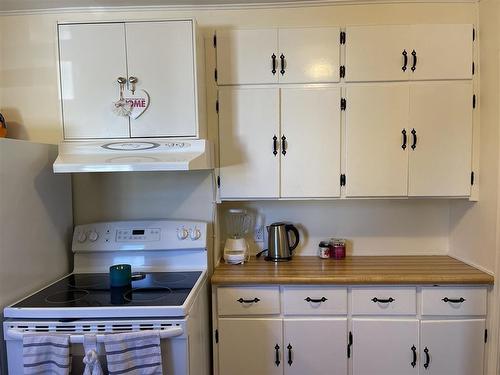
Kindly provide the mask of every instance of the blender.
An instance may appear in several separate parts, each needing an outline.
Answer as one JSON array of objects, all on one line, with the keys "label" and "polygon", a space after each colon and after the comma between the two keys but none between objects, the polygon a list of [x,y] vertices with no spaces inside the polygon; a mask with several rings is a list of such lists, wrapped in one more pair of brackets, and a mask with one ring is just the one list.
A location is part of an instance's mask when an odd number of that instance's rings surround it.
[{"label": "blender", "polygon": [[225,219],[227,237],[224,248],[224,260],[230,264],[240,264],[245,262],[249,257],[249,247],[245,237],[249,232],[251,225],[251,218],[245,209],[230,209],[226,212]]}]

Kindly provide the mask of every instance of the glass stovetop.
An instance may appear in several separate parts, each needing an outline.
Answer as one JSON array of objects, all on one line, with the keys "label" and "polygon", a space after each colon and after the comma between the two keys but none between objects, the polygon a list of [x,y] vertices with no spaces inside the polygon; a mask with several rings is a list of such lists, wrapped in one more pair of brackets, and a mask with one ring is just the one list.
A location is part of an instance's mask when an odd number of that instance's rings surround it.
[{"label": "glass stovetop", "polygon": [[181,306],[202,273],[198,271],[190,272],[169,272],[143,273],[144,279],[131,282],[129,286],[117,288],[110,288],[109,274],[105,273],[89,274],[72,274],[54,284],[19,302],[11,307],[18,308],[84,307],[141,306]]}]

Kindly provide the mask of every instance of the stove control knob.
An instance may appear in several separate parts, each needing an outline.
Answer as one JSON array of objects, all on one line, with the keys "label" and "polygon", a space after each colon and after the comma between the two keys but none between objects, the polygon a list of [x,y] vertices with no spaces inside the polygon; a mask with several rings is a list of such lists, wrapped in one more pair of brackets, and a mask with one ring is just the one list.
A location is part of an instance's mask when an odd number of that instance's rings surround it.
[{"label": "stove control knob", "polygon": [[185,240],[189,235],[189,233],[187,229],[185,228],[179,228],[177,231],[177,236],[179,240]]},{"label": "stove control knob", "polygon": [[201,236],[201,231],[197,228],[195,228],[190,231],[190,236],[191,240],[198,240]]},{"label": "stove control knob", "polygon": [[88,236],[84,233],[86,232],[80,232],[77,237],[77,241],[78,243],[82,243],[86,241],[87,237]]},{"label": "stove control knob", "polygon": [[97,232],[93,230],[89,232],[88,237],[91,242],[95,242],[97,240],[99,236]]}]

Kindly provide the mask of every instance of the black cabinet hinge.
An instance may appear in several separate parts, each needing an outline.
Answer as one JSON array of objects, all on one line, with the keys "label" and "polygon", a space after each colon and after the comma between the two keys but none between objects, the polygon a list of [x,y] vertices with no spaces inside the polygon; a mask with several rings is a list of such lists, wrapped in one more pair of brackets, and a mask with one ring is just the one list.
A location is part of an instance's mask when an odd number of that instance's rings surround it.
[{"label": "black cabinet hinge", "polygon": [[475,64],[476,63],[472,62],[472,75],[476,74],[475,73]]},{"label": "black cabinet hinge", "polygon": [[340,109],[342,110],[346,110],[346,105],[347,103],[345,98],[341,98],[340,103]]},{"label": "black cabinet hinge", "polygon": [[214,78],[217,83],[218,77],[218,73],[216,68],[214,71]]},{"label": "black cabinet hinge", "polygon": [[485,329],[484,336],[484,342],[487,343],[488,337],[488,331],[489,330]]},{"label": "black cabinet hinge", "polygon": [[340,177],[340,186],[345,186],[346,184],[346,176],[345,174],[341,174]]},{"label": "black cabinet hinge", "polygon": [[474,93],[472,100],[472,105],[475,110],[476,107],[476,96]]},{"label": "black cabinet hinge", "polygon": [[346,33],[342,31],[340,33],[340,44],[345,44],[346,42]]},{"label": "black cabinet hinge", "polygon": [[475,175],[473,171],[471,173],[470,183],[471,181],[471,186],[475,185],[474,184]]},{"label": "black cabinet hinge", "polygon": [[349,332],[348,338],[347,353],[347,358],[350,358],[351,356],[351,349],[353,342],[353,337],[352,332]]},{"label": "black cabinet hinge", "polygon": [[216,112],[219,113],[219,102],[220,101],[216,100],[215,109],[216,107]]},{"label": "black cabinet hinge", "polygon": [[341,65],[339,69],[339,72],[340,78],[344,78],[345,76],[345,66],[343,65]]},{"label": "black cabinet hinge", "polygon": [[217,187],[220,188],[221,182],[220,176],[217,176]]},{"label": "black cabinet hinge", "polygon": [[216,48],[217,46],[217,38],[216,34],[214,34],[213,39],[213,47]]},{"label": "black cabinet hinge", "polygon": [[215,342],[218,343],[219,341],[219,336],[218,329],[216,329],[214,333],[215,338]]},{"label": "black cabinet hinge", "polygon": [[475,41],[476,36],[476,32],[474,27],[473,30],[472,40]]}]

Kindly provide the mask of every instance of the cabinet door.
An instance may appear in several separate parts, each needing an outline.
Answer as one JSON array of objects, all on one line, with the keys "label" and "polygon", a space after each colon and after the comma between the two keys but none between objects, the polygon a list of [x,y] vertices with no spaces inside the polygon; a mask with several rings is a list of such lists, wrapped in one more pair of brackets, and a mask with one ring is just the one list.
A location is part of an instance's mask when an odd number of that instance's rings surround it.
[{"label": "cabinet door", "polygon": [[218,346],[219,352],[219,375],[282,375],[283,371],[284,361],[282,343],[282,321],[280,318],[262,319],[249,319],[223,318],[218,321],[219,342]]},{"label": "cabinet door", "polygon": [[127,42],[127,59],[129,76],[138,77],[137,89],[136,93],[140,95],[142,90],[146,90],[150,97],[149,107],[138,119],[131,119],[131,137],[192,136],[197,136],[196,89],[194,71],[193,26],[191,21],[168,21],[166,22],[139,22],[126,24]]},{"label": "cabinet door", "polygon": [[339,375],[347,375],[347,360],[346,356],[347,336],[347,318],[327,319],[312,319],[284,319],[284,339],[283,346],[285,375],[328,375],[332,374]]},{"label": "cabinet door", "polygon": [[353,340],[353,359],[352,366],[353,368],[352,375],[416,375],[418,372],[418,365],[413,366],[414,354],[418,348],[418,319],[362,319],[352,318]]},{"label": "cabinet door", "polygon": [[[483,374],[484,335],[485,325],[485,319],[467,319],[463,320],[433,320],[421,322],[421,331],[420,364],[421,372],[430,375],[474,375]],[[428,357],[430,361],[427,361],[426,354],[426,349]],[[428,368],[423,366],[428,362]]]},{"label": "cabinet door", "polygon": [[340,195],[340,186],[339,182],[340,170],[340,88],[286,88],[281,90],[281,104],[282,138],[286,148],[281,150],[281,197],[336,197]]},{"label": "cabinet door", "polygon": [[[411,30],[409,26],[352,26],[346,28],[346,74],[345,78],[347,82],[374,81],[394,81],[409,80],[409,65],[411,56],[410,51]],[[405,67],[405,58],[404,54],[405,52],[408,62]]]},{"label": "cabinet door", "polygon": [[[242,29],[238,30],[225,30],[217,32],[217,84],[222,85],[245,84],[256,84],[277,83],[279,71],[278,40],[278,34],[277,29]],[[275,70],[273,74],[273,54],[275,57]]]},{"label": "cabinet door", "polygon": [[[219,89],[219,135],[220,157],[220,175],[221,181],[220,192],[221,198],[274,198],[279,196],[279,90],[272,88],[268,89],[234,88],[228,88]],[[276,142],[276,156],[273,152],[274,143]],[[272,141],[275,136],[277,141]]]},{"label": "cabinet door", "polygon": [[[409,196],[468,196],[470,192],[471,159],[472,147],[472,82],[454,82],[445,83],[412,84],[410,90],[410,115],[411,131],[415,130],[417,138],[415,148],[409,147]],[[415,140],[412,135],[410,141],[412,147]]]},{"label": "cabinet door", "polygon": [[64,130],[64,139],[109,138],[129,137],[129,118],[116,115],[113,111],[113,103],[119,99],[119,86],[117,82],[118,77],[127,77],[125,35],[123,23],[83,24],[59,25],[59,43],[61,86]]},{"label": "cabinet door", "polygon": [[409,107],[409,87],[405,84],[392,86],[379,86],[351,87],[347,89],[346,128],[346,196],[352,197],[375,196],[407,196],[408,142],[404,145],[404,130],[408,139],[409,133],[408,125]]},{"label": "cabinet door", "polygon": [[284,61],[284,73],[282,74],[279,67],[279,79],[280,83],[301,83],[324,82],[339,82],[339,61],[340,45],[339,41],[340,29],[337,27],[322,27],[312,28],[291,28],[279,29],[279,61],[281,65],[281,55],[283,55]]},{"label": "cabinet door", "polygon": [[[472,79],[473,45],[473,27],[469,24],[465,24],[457,25],[451,24],[449,25],[418,25],[412,26],[412,35],[411,52],[415,51],[417,59],[417,63],[414,71],[410,71],[411,79],[416,80],[462,79]],[[413,66],[413,55],[410,59]]]}]

